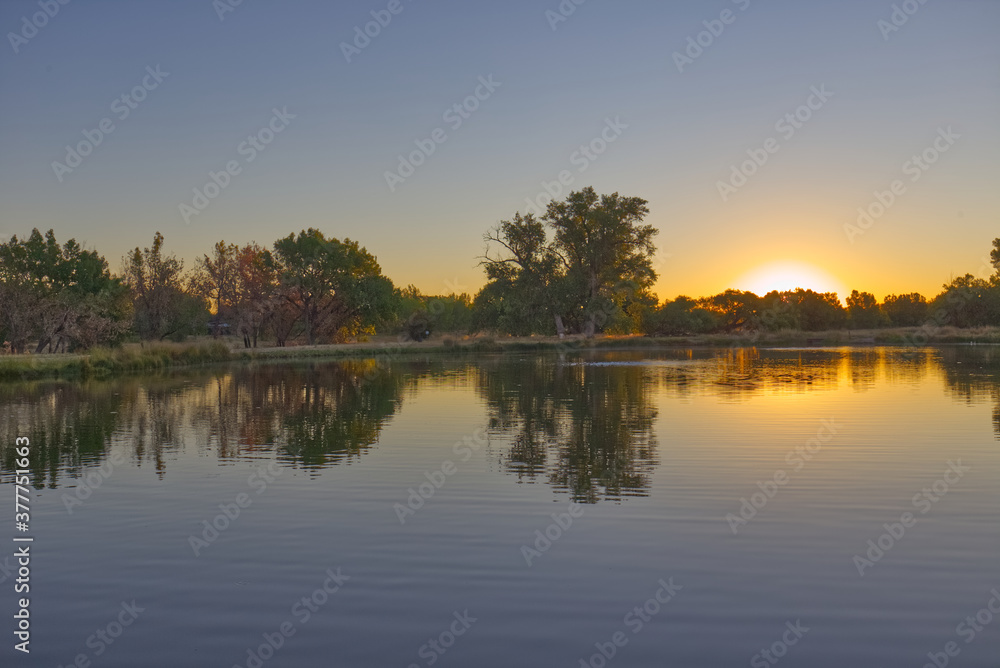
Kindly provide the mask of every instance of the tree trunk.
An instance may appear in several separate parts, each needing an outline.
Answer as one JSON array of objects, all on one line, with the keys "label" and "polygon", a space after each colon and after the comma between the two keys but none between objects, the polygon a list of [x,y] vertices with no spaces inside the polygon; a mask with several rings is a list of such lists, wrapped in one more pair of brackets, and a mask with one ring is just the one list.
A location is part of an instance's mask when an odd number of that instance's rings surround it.
[{"label": "tree trunk", "polygon": [[51,337],[47,336],[39,340],[35,350],[35,354],[41,354],[44,350],[46,346],[51,343]]},{"label": "tree trunk", "polygon": [[585,327],[585,336],[589,339],[594,337],[596,332],[596,314],[594,311],[595,303],[598,292],[598,282],[596,273],[591,268],[589,280],[589,289],[588,312],[586,316]]},{"label": "tree trunk", "polygon": [[314,345],[313,319],[312,306],[307,303],[305,310],[305,326],[308,346]]}]

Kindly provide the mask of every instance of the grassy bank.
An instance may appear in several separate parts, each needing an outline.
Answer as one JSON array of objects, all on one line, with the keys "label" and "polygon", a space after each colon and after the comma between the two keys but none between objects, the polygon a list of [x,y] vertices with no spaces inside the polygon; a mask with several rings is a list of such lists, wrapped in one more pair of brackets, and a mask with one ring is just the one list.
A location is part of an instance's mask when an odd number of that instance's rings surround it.
[{"label": "grassy bank", "polygon": [[198,365],[233,361],[237,358],[226,344],[214,342],[191,344],[161,344],[141,346],[128,346],[116,349],[96,349],[84,354],[21,355],[0,357],[0,380],[26,380],[49,377],[82,378],[93,377],[102,378],[129,373],[156,371],[172,367]]},{"label": "grassy bank", "polygon": [[1000,328],[963,329],[944,327],[931,331],[909,328],[847,332],[842,330],[823,332],[786,331],[758,333],[711,334],[681,337],[603,337],[590,340],[573,337],[562,340],[552,337],[509,338],[475,337],[456,338],[447,336],[420,343],[401,343],[389,338],[375,342],[316,346],[272,347],[245,350],[216,340],[182,344],[156,344],[130,345],[115,349],[97,349],[84,354],[21,355],[0,357],[0,381],[30,380],[44,378],[106,378],[129,373],[149,372],[178,367],[272,360],[340,359],[366,357],[386,358],[430,354],[456,355],[503,352],[539,352],[563,350],[617,350],[690,347],[737,347],[968,344],[1000,344]]}]

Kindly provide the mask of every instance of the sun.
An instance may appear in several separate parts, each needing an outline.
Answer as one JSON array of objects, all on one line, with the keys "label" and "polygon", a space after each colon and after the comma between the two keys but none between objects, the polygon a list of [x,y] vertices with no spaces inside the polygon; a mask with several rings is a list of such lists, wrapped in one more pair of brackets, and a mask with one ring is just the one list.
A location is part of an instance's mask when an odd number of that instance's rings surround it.
[{"label": "sun", "polygon": [[755,268],[736,280],[735,285],[737,289],[750,291],[760,296],[774,290],[783,291],[801,288],[823,293],[835,291],[842,300],[845,296],[845,288],[839,280],[822,269],[806,263],[795,261],[777,261]]}]

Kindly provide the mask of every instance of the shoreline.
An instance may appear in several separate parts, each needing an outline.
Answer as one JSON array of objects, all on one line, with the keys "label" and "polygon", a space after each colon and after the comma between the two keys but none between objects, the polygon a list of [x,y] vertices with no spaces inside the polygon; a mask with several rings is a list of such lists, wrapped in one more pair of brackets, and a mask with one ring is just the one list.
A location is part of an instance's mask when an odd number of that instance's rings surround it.
[{"label": "shoreline", "polygon": [[790,347],[807,348],[855,347],[860,348],[902,346],[917,347],[941,345],[1000,345],[1000,327],[968,329],[942,327],[930,333],[919,327],[881,330],[809,332],[799,331],[766,332],[755,334],[711,334],[673,337],[611,336],[589,339],[573,336],[561,340],[555,337],[496,338],[488,336],[459,338],[446,335],[422,342],[401,342],[392,338],[366,342],[283,347],[235,348],[220,340],[214,339],[182,343],[128,344],[118,349],[100,349],[85,353],[30,354],[0,356],[0,383],[47,379],[105,379],[121,375],[209,365],[274,361],[295,361],[388,358],[418,355],[545,352],[620,351],[648,349]]}]

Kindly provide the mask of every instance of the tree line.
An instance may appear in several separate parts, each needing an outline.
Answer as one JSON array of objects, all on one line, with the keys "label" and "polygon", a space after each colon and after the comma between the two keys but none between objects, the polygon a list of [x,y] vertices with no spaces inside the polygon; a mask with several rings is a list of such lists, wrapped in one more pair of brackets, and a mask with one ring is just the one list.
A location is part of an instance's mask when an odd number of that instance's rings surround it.
[{"label": "tree line", "polygon": [[197,334],[233,334],[241,337],[246,347],[255,347],[264,336],[283,346],[292,338],[302,338],[307,344],[347,340],[375,332],[377,326],[393,326],[402,294],[382,272],[375,257],[355,240],[328,238],[321,232],[311,228],[275,241],[270,250],[252,242],[241,247],[221,240],[187,272],[181,260],[165,251],[163,234],[155,233],[151,246],[135,249],[123,258],[120,272],[113,276],[104,257],[71,239],[60,246],[51,230],[43,236],[36,228],[26,240],[13,237],[0,247],[0,338],[8,342],[13,353],[25,352],[32,342],[36,353],[87,349],[95,345],[113,346],[127,340],[179,340]]},{"label": "tree line", "polygon": [[75,351],[133,340],[180,340],[196,334],[234,335],[249,349],[266,340],[282,347],[292,340],[308,344],[351,341],[379,333],[420,341],[434,332],[486,332],[511,335],[614,334],[680,335],[791,329],[811,331],[845,328],[911,327],[928,324],[970,327],[1000,324],[1000,238],[994,240],[991,261],[998,271],[986,280],[967,274],[943,286],[942,292],[930,299],[916,293],[886,296],[880,303],[872,293],[853,291],[844,307],[836,294],[800,289],[759,295],[738,289],[699,299],[682,295],[662,303],[651,290],[657,278],[653,263],[657,229],[644,223],[649,203],[642,198],[599,194],[589,187],[549,205],[542,216],[516,214],[487,231],[481,263],[487,282],[476,295],[425,296],[413,286],[398,288],[382,272],[375,256],[355,240],[332,238],[313,228],[276,240],[269,249],[252,242],[241,246],[220,240],[187,271],[180,259],[166,251],[164,237],[157,231],[148,247],[134,249],[122,259],[119,272],[111,272],[106,258],[71,239],[60,244],[51,229],[43,235],[37,228],[24,240],[14,236],[0,246],[0,338],[14,353]]}]

